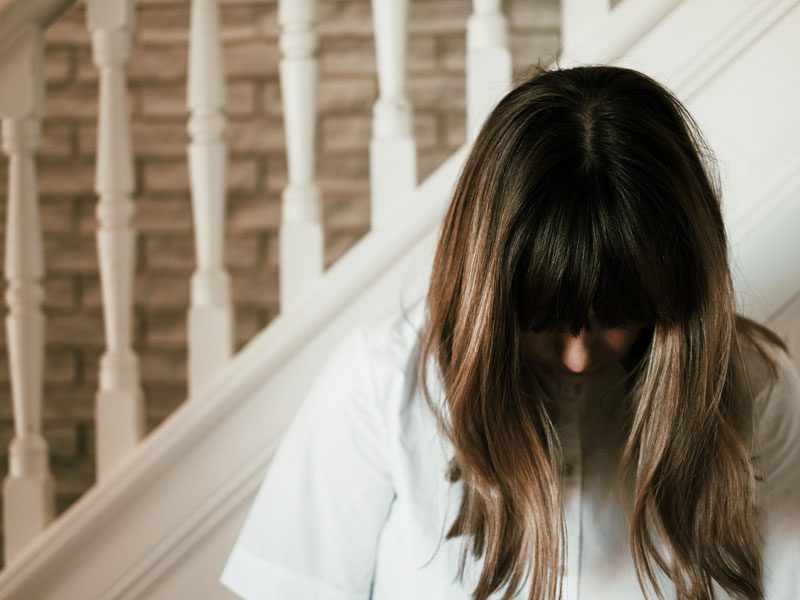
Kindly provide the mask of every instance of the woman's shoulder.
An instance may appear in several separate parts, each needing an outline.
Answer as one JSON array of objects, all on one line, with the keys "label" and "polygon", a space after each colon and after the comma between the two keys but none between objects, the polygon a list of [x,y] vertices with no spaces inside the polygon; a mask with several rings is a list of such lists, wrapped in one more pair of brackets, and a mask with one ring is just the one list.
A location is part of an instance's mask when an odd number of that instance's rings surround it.
[{"label": "woman's shoulder", "polygon": [[376,377],[406,377],[415,375],[416,359],[419,351],[425,317],[425,304],[423,296],[365,321],[362,326],[362,330],[371,365]]}]

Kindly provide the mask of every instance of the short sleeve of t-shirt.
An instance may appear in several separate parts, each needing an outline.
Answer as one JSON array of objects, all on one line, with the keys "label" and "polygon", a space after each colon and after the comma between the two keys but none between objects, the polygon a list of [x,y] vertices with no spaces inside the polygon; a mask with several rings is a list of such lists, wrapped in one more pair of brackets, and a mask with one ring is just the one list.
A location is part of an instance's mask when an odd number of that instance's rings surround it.
[{"label": "short sleeve of t-shirt", "polygon": [[781,349],[771,353],[777,360],[778,376],[774,386],[766,388],[757,400],[759,440],[760,438],[759,467],[765,492],[763,511],[765,544],[764,562],[765,566],[765,597],[769,600],[800,598],[800,375],[790,355]]},{"label": "short sleeve of t-shirt", "polygon": [[363,327],[351,329],[336,346],[288,427],[269,466],[220,578],[220,582],[246,600],[278,600],[305,599],[328,600],[366,600],[370,595],[378,539],[395,494],[388,464],[388,434],[372,379]]}]

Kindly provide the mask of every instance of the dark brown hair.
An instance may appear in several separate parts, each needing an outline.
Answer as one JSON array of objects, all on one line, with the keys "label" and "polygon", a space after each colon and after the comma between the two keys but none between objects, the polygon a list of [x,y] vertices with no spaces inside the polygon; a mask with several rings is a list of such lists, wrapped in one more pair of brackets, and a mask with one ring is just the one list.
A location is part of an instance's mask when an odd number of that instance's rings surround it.
[{"label": "dark brown hair", "polygon": [[[443,221],[425,306],[426,320],[418,366],[425,396],[455,453],[450,463],[451,480],[463,482],[462,503],[446,539],[463,536],[485,565],[472,597],[483,600],[508,583],[505,599],[518,592],[527,567],[531,568],[530,600],[557,597],[565,553],[560,444],[542,389],[525,384],[524,331],[567,330],[577,334],[593,312],[603,327],[647,322],[636,345],[636,363],[626,384],[626,440],[619,467],[619,481],[632,476],[634,494],[626,508],[630,523],[630,545],[640,586],[646,595],[645,577],[662,599],[654,569],[662,569],[675,584],[680,599],[713,598],[713,581],[732,593],[755,599],[763,596],[761,545],[756,519],[755,474],[750,447],[753,399],[742,351],[745,339],[787,348],[773,331],[736,313],[714,158],[691,115],[669,89],[636,70],[602,65],[559,69],[537,65],[491,111],[472,146]],[[433,355],[441,377],[448,416],[430,398],[425,365]],[[775,365],[757,343],[773,380]],[[462,577],[468,548],[465,542],[459,572]],[[662,542],[672,559],[659,553]]]}]

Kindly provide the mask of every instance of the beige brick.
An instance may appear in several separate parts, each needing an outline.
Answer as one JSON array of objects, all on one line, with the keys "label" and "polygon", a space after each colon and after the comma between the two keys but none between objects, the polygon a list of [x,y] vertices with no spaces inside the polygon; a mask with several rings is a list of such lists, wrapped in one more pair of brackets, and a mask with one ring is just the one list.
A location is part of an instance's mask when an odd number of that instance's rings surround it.
[{"label": "beige brick", "polygon": [[187,315],[186,310],[173,310],[171,311],[161,311],[148,313],[146,318],[145,337],[145,353],[149,353],[153,349],[177,348],[185,350],[187,342],[187,331],[186,327]]},{"label": "beige brick", "polygon": [[455,108],[464,108],[466,95],[464,78],[460,77],[449,76],[418,76],[409,78],[407,85],[407,91],[409,99],[415,111],[425,109],[445,111]]},{"label": "beige brick", "polygon": [[190,188],[187,164],[185,160],[149,160],[144,162],[144,188],[149,192],[165,192],[188,191]]},{"label": "beige brick", "polygon": [[327,40],[323,43],[320,58],[320,70],[323,75],[351,75],[376,76],[375,47],[371,37],[356,37],[354,33],[345,37]]},{"label": "beige brick", "polygon": [[269,156],[266,161],[266,191],[272,193],[281,193],[287,182],[287,168],[285,156]]},{"label": "beige brick", "polygon": [[341,232],[335,232],[326,238],[325,250],[325,268],[326,270],[340,258],[362,238],[367,232],[366,228],[362,231],[352,231],[348,230]]},{"label": "beige brick", "polygon": [[438,120],[438,114],[431,112],[421,112],[417,111],[413,116],[414,139],[418,150],[422,150],[432,148],[440,143]]},{"label": "beige brick", "polygon": [[262,7],[266,10],[270,10],[274,11],[277,7],[278,0],[220,0],[220,4],[224,7],[243,4],[246,5],[253,5]]},{"label": "beige brick", "polygon": [[326,229],[339,231],[350,230],[361,232],[370,228],[370,215],[371,211],[369,194],[362,193],[345,196],[333,195],[326,197],[324,211]]},{"label": "beige brick", "polygon": [[365,181],[369,181],[369,173],[370,167],[368,154],[352,154],[350,155],[343,155],[323,156],[319,163],[317,171],[319,179],[324,180],[343,179],[348,180],[359,179]]},{"label": "beige brick", "polygon": [[433,150],[423,151],[418,154],[418,177],[419,181],[423,181],[438,167],[449,157],[452,152],[451,150],[441,150],[437,149]]},{"label": "beige brick", "polygon": [[260,40],[228,44],[224,51],[225,73],[228,78],[251,77],[264,77],[277,74],[280,55],[277,45],[273,44],[268,44]]},{"label": "beige brick", "polygon": [[455,149],[461,146],[466,140],[466,114],[463,112],[449,112],[443,115],[444,135],[445,144],[450,148]]},{"label": "beige brick", "polygon": [[135,228],[143,233],[160,232],[180,232],[187,233],[193,231],[192,210],[190,198],[187,193],[183,198],[154,198],[143,196],[136,199],[136,212],[134,218]]},{"label": "beige brick", "polygon": [[[87,456],[87,460],[73,465],[63,465],[59,472],[59,477],[55,479],[55,494],[66,499],[81,495],[87,491],[93,484],[95,480],[95,476],[93,460]],[[87,445],[88,448],[94,448],[94,425],[90,422],[86,422],[83,426],[87,428]],[[89,456],[93,457],[94,452],[90,452]],[[91,427],[91,433],[88,432]]]},{"label": "beige brick", "polygon": [[374,79],[354,78],[350,79],[321,80],[319,87],[317,101],[317,111],[322,112],[352,112],[357,111],[370,112],[377,98],[377,85]]},{"label": "beige brick", "polygon": [[551,63],[555,58],[560,37],[558,32],[554,31],[524,32],[510,36],[510,44],[512,53],[515,73],[523,71],[539,61],[545,64]]},{"label": "beige brick", "polygon": [[132,52],[128,71],[130,82],[153,81],[163,82],[170,81],[184,81],[187,71],[187,45],[180,44],[175,46],[153,45],[140,45]]},{"label": "beige brick", "polygon": [[79,303],[83,308],[96,309],[102,306],[102,301],[99,280],[99,274],[96,272],[91,272],[78,278],[79,284]]},{"label": "beige brick", "polygon": [[466,45],[464,36],[451,35],[446,37],[438,37],[438,48],[439,68],[443,70],[458,73],[464,76],[466,60]]},{"label": "beige brick", "polygon": [[55,88],[48,90],[45,101],[45,118],[78,120],[96,122],[98,111],[98,87],[91,84],[76,84],[73,85]]},{"label": "beige brick", "polygon": [[177,272],[187,276],[195,267],[194,245],[189,236],[149,234],[142,239],[144,254],[144,267],[149,272]]},{"label": "beige brick", "polygon": [[90,46],[90,36],[86,28],[85,3],[80,2],[74,4],[48,26],[44,31],[45,46],[50,47],[67,45],[72,46]]},{"label": "beige brick", "polygon": [[[10,414],[0,422],[0,457],[6,460],[3,460],[2,472],[4,477],[8,472],[8,464],[7,459],[8,455],[8,448],[13,438],[14,434],[13,422]],[[0,412],[7,406],[11,406],[11,400],[4,390],[0,396]]]},{"label": "beige brick", "polygon": [[262,83],[258,92],[259,104],[262,112],[267,116],[282,119],[283,110],[279,83],[276,79],[269,79]]},{"label": "beige brick", "polygon": [[258,333],[260,332],[263,327],[262,320],[260,316],[261,310],[247,307],[247,308],[237,310],[235,316],[235,341],[234,346],[236,352],[240,349]]},{"label": "beige brick", "polygon": [[[191,6],[189,2],[170,5],[161,4],[157,5],[142,5],[138,6],[136,18],[137,25],[136,32],[137,43],[180,43],[188,40],[188,31],[190,23]],[[169,38],[170,34],[177,37]]]},{"label": "beige brick", "polygon": [[461,32],[465,31],[466,23],[472,11],[472,3],[468,0],[438,0],[434,2],[410,2],[409,30],[410,34],[437,34]]},{"label": "beige brick", "polygon": [[229,210],[228,225],[235,234],[245,233],[252,231],[275,230],[280,226],[281,208],[281,201],[279,197],[257,195],[259,196],[248,196],[229,200],[230,209]]},{"label": "beige brick", "polygon": [[81,123],[76,126],[77,132],[76,136],[77,142],[77,153],[81,158],[89,160],[95,160],[97,145],[97,130],[96,123]]},{"label": "beige brick", "polygon": [[49,272],[72,273],[92,273],[97,271],[98,267],[96,242],[94,236],[85,234],[75,235],[53,235],[45,236],[43,240],[45,252],[45,263]]},{"label": "beige brick", "polygon": [[345,151],[362,150],[368,149],[372,126],[372,119],[366,115],[338,115],[323,117],[322,122],[322,151],[332,153]]},{"label": "beige brick", "polygon": [[[183,5],[145,5],[139,8],[138,40],[142,43],[153,44],[188,44],[189,36],[188,26],[189,22],[189,4]],[[221,38],[223,42],[232,42],[253,39],[258,37],[261,30],[258,18],[265,11],[264,7],[242,6],[226,6],[220,13]]]},{"label": "beige brick", "polygon": [[[277,3],[270,0],[259,0],[270,5],[264,9],[262,14],[258,18],[259,30],[262,37],[270,41],[277,40],[280,30],[277,18]],[[238,0],[223,0],[223,3],[228,2],[234,2]]]},{"label": "beige brick", "polygon": [[159,274],[145,273],[138,276],[134,288],[134,296],[135,305],[150,308],[187,307],[189,303],[189,295],[190,281],[188,277],[177,277],[167,274]]},{"label": "beige brick", "polygon": [[43,233],[46,234],[51,232],[62,233],[68,232],[73,228],[74,222],[74,204],[72,200],[61,197],[54,197],[45,196],[40,198],[39,202],[40,206],[40,221]]},{"label": "beige brick", "polygon": [[73,152],[72,136],[73,126],[69,124],[58,123],[54,123],[47,119],[44,119],[42,128],[37,156],[48,158],[64,158],[70,156]]},{"label": "beige brick", "polygon": [[47,48],[45,56],[45,75],[47,84],[55,84],[64,83],[70,80],[72,76],[72,51],[68,48]]},{"label": "beige brick", "polygon": [[189,141],[189,137],[185,123],[161,123],[147,121],[149,122],[136,122],[132,129],[132,141],[134,150],[137,156],[152,156],[179,157],[185,161],[187,156],[187,148]]},{"label": "beige brick", "polygon": [[51,457],[57,460],[72,459],[76,458],[78,451],[78,445],[79,441],[75,423],[64,419],[56,421],[44,421],[43,434],[49,447],[49,452]]},{"label": "beige brick", "polygon": [[[49,349],[46,350],[44,375],[44,382],[46,386],[57,385],[63,385],[73,383],[77,380],[77,373],[78,371],[76,361],[77,357],[73,351],[63,351],[57,348]],[[48,331],[53,327],[57,327],[59,322],[54,319],[49,314],[46,323],[46,328]]]},{"label": "beige brick", "polygon": [[98,225],[96,214],[97,198],[93,195],[86,194],[75,197],[76,209],[77,229],[79,233],[86,234],[92,234],[96,233]]},{"label": "beige brick", "polygon": [[283,125],[280,120],[272,118],[259,117],[247,119],[230,119],[227,124],[226,133],[226,138],[231,153],[272,152],[283,152],[285,147]]},{"label": "beige brick", "polygon": [[[135,309],[168,308],[186,308],[189,304],[189,276],[181,277],[176,277],[174,273],[150,273],[146,272],[137,274],[133,288]],[[100,284],[98,276],[82,278],[81,283],[81,306],[95,309],[101,306]]]},{"label": "beige brick", "polygon": [[227,190],[241,193],[255,191],[258,182],[259,164],[256,160],[238,158],[230,161],[228,166],[227,185]]},{"label": "beige brick", "polygon": [[237,307],[260,307],[278,304],[278,272],[276,266],[261,266],[256,273],[231,273],[233,296]]},{"label": "beige brick", "polygon": [[[62,514],[79,499],[82,494],[71,494],[65,495],[61,494],[57,494],[55,498],[56,504],[55,503],[56,516],[60,516]],[[84,491],[90,487],[92,483],[87,483],[85,486]]]},{"label": "beige brick", "polygon": [[256,234],[238,234],[236,235],[227,235],[225,240],[224,259],[226,268],[230,271],[252,269],[258,264],[260,256],[260,236]]},{"label": "beige brick", "polygon": [[[187,106],[186,87],[184,81],[176,83],[168,83],[161,85],[148,84],[137,86],[136,91],[139,98],[139,104],[142,116],[151,117],[178,117],[184,121],[184,130],[190,113]],[[142,123],[135,123],[133,127],[138,127]]]},{"label": "beige brick", "polygon": [[141,357],[141,369],[142,381],[150,384],[165,383],[172,383],[186,380],[186,352],[178,350],[148,349],[150,350]]},{"label": "beige brick", "polygon": [[[81,348],[78,353],[80,372],[78,384],[81,387],[89,387],[94,389],[96,394],[99,387],[99,368],[101,357],[106,348],[101,345],[96,345],[90,346],[88,345]],[[141,342],[135,345],[136,350],[141,347]]]},{"label": "beige brick", "polygon": [[147,407],[148,419],[154,424],[159,423],[172,413],[186,401],[187,395],[186,386],[170,382],[171,383],[150,384],[145,391],[145,396],[147,400]]},{"label": "beige brick", "polygon": [[[43,420],[61,420],[74,421],[95,419],[95,396],[97,391],[95,386],[67,385],[63,383],[56,384],[46,384],[43,399]],[[80,353],[75,353],[76,360]]]},{"label": "beige brick", "polygon": [[[94,64],[90,47],[76,47],[73,49],[74,55],[74,80],[80,84],[84,85],[92,83],[97,84],[99,77],[99,73],[97,68]],[[134,47],[131,52],[135,52],[138,50]]]},{"label": "beige brick", "polygon": [[373,23],[371,7],[369,3],[363,2],[320,2],[318,8],[317,32],[320,37],[371,36],[373,31]]},{"label": "beige brick", "polygon": [[44,310],[48,311],[52,309],[71,309],[77,307],[78,293],[76,278],[72,276],[53,275],[46,276],[44,280],[45,293],[43,305]]},{"label": "beige brick", "polygon": [[508,22],[514,28],[518,28],[533,27],[547,29],[557,29],[561,27],[561,4],[556,0],[538,0],[535,2],[528,0],[508,0],[507,14]]},{"label": "beige brick", "polygon": [[54,162],[42,160],[37,161],[37,180],[40,195],[55,195],[94,194],[94,178],[95,166],[93,162],[86,160],[80,161],[74,160]]},{"label": "beige brick", "polygon": [[407,69],[408,73],[427,73],[435,71],[436,65],[436,41],[434,36],[410,36],[407,43]]},{"label": "beige brick", "polygon": [[228,115],[251,115],[256,109],[256,100],[257,94],[256,87],[252,82],[246,81],[239,81],[226,84],[226,111]]},{"label": "beige brick", "polygon": [[368,193],[370,184],[368,179],[354,179],[332,176],[334,177],[319,177],[318,181],[323,199],[332,195],[348,195]]},{"label": "beige brick", "polygon": [[105,346],[102,313],[98,311],[86,311],[79,313],[62,313],[48,315],[46,331],[46,343],[61,348],[84,348],[88,347],[101,348]]},{"label": "beige brick", "polygon": [[227,6],[222,9],[220,15],[221,19],[222,39],[224,44],[259,39],[263,39],[263,26],[262,19],[267,15],[275,15],[277,11],[277,3],[265,6]]}]

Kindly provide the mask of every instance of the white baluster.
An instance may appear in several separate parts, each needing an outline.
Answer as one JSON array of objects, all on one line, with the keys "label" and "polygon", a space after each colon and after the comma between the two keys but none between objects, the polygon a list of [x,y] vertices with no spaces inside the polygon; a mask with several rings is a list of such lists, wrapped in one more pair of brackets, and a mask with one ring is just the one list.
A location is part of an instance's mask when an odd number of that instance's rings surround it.
[{"label": "white baluster", "polygon": [[146,431],[145,407],[140,382],[138,359],[133,350],[131,341],[133,286],[135,255],[135,232],[131,223],[135,208],[131,200],[133,188],[133,165],[130,136],[126,65],[130,56],[131,34],[134,24],[134,9],[130,0],[87,0],[87,26],[91,33],[94,64],[98,67],[100,88],[95,188],[99,198],[96,210],[98,225],[96,237],[102,287],[106,348],[100,360],[99,387],[96,398],[97,480],[103,480],[137,444]]},{"label": "white baluster", "polygon": [[282,222],[280,236],[280,298],[281,310],[286,310],[318,281],[324,269],[324,241],[321,220],[320,191],[314,179],[315,164],[314,151],[318,65],[314,55],[317,44],[313,26],[315,17],[313,0],[280,0],[278,17],[281,28],[280,45],[282,56],[280,63],[280,79],[287,157],[288,182],[282,193]]},{"label": "white baluster", "polygon": [[189,169],[191,182],[196,260],[197,268],[191,280],[191,305],[188,316],[189,394],[190,399],[225,364],[233,352],[234,338],[229,276],[224,267],[224,247],[227,157],[227,145],[224,138],[225,126],[225,86],[217,0],[193,0],[191,6],[191,27],[187,92],[187,103],[191,113],[188,129],[191,140],[188,150]]},{"label": "white baluster", "polygon": [[4,54],[0,63],[0,114],[2,118],[2,147],[9,160],[5,252],[6,301],[9,308],[6,319],[6,330],[10,368],[14,422],[14,436],[9,446],[9,471],[3,482],[3,508],[4,550],[7,562],[11,564],[21,552],[53,519],[55,514],[54,483],[49,467],[47,442],[42,435],[42,399],[45,320],[40,307],[44,295],[41,280],[44,274],[42,245],[34,158],[40,135],[40,124],[44,108],[43,38],[39,29],[32,26],[20,33],[15,47]]},{"label": "white baluster", "polygon": [[473,13],[467,21],[467,56],[466,79],[467,105],[467,140],[473,140],[489,113],[504,95],[510,90],[512,73],[512,59],[509,51],[506,19],[502,13],[500,0],[474,0]]},{"label": "white baluster", "polygon": [[390,224],[390,217],[417,184],[416,148],[412,128],[412,108],[405,91],[406,48],[408,29],[408,0],[372,0],[372,5],[378,74],[379,96],[373,108],[373,130],[370,149],[371,201],[371,227],[375,229]]}]

